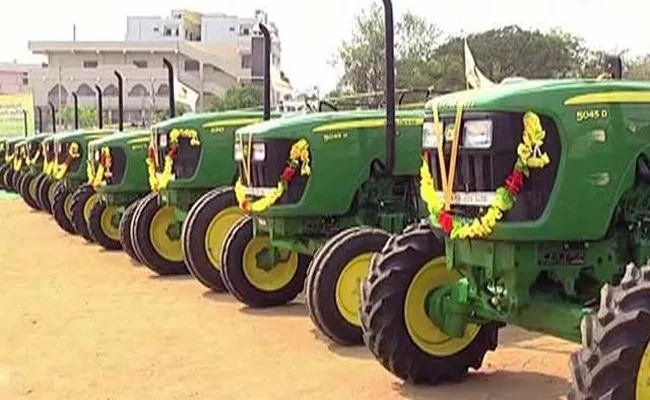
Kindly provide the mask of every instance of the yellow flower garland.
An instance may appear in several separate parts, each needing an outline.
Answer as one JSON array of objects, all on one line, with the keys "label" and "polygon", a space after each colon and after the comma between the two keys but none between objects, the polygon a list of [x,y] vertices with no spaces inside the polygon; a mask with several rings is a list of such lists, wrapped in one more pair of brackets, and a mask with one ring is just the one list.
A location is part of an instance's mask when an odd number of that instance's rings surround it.
[{"label": "yellow flower garland", "polygon": [[93,170],[92,164],[90,160],[88,160],[87,174],[89,179],[87,183],[96,188],[101,185],[105,177],[109,177],[112,175],[111,170],[112,160],[110,154],[110,149],[106,146],[101,148],[100,153],[100,161],[98,165],[96,170]]},{"label": "yellow flower garland", "polygon": [[164,190],[168,185],[172,178],[173,166],[173,160],[180,139],[188,139],[191,146],[197,147],[201,145],[198,132],[193,129],[172,129],[169,135],[169,149],[164,158],[163,171],[159,180],[156,173],[155,160],[148,155],[146,161],[150,188],[154,191]]},{"label": "yellow flower garland", "polygon": [[[241,175],[237,180],[234,190],[240,208],[246,212],[251,213],[260,213],[265,211],[276,203],[284,193],[289,183],[291,178],[285,177],[283,172],[283,175],[274,188],[264,196],[258,200],[250,202],[246,196],[245,187],[241,181]],[[304,139],[301,139],[292,145],[289,156],[289,166],[285,168],[285,173],[288,168],[292,170],[292,177],[298,167],[300,167],[300,174],[307,177],[311,174],[309,150],[308,142]]]},{"label": "yellow flower garland", "polygon": [[[503,217],[504,213],[512,208],[516,199],[504,186],[497,189],[495,198],[486,213],[469,221],[461,221],[453,216],[452,227],[449,237],[453,239],[467,239],[483,237],[491,233],[496,225]],[[538,116],[532,112],[526,112],[523,118],[524,128],[522,135],[522,142],[517,146],[518,159],[514,169],[527,176],[529,169],[541,169],[550,163],[550,159],[547,153],[541,151],[545,134]],[[444,203],[436,193],[433,180],[430,172],[427,160],[423,157],[420,173],[420,189],[421,197],[427,206],[428,211],[431,217],[432,223],[439,226],[438,218],[444,207]]]}]

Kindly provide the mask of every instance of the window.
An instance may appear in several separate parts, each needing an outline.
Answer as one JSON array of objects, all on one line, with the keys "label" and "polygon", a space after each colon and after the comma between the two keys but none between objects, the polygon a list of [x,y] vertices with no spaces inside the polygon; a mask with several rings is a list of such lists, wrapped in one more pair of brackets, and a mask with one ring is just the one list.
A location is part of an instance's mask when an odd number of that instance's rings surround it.
[{"label": "window", "polygon": [[163,35],[166,36],[171,36],[171,30],[172,29],[166,28],[165,27]]},{"label": "window", "polygon": [[83,62],[83,68],[97,68],[98,64],[98,62],[94,60],[86,60],[84,61]]},{"label": "window", "polygon": [[246,69],[252,68],[252,56],[250,55],[242,55],[241,60],[241,68]]},{"label": "window", "polygon": [[29,80],[28,77],[23,77],[22,79],[22,83],[23,85],[27,85],[29,84]]},{"label": "window", "polygon": [[157,27],[154,27],[153,30],[153,31],[157,33],[161,30]]},{"label": "window", "polygon": [[242,36],[246,36],[250,35],[250,27],[241,25],[243,26],[240,26],[240,35]]},{"label": "window", "polygon": [[229,28],[230,33],[231,32],[235,32],[235,28],[236,27],[232,26],[230,27]]},{"label": "window", "polygon": [[184,67],[185,71],[199,71],[200,66],[198,61],[192,60],[186,60],[184,64]]},{"label": "window", "polygon": [[179,28],[176,28],[175,32],[175,36],[177,36],[178,38],[179,34]]},{"label": "window", "polygon": [[137,68],[147,68],[148,66],[148,64],[146,60],[134,60],[133,63]]}]

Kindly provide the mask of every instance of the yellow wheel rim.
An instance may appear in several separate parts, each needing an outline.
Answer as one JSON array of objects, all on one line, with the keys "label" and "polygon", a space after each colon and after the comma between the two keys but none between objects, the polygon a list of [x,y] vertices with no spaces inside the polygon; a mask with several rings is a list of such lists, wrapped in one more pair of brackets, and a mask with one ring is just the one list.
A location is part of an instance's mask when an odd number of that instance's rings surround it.
[{"label": "yellow wheel rim", "polygon": [[456,354],[464,349],[474,340],[480,329],[478,325],[471,324],[467,326],[464,336],[460,338],[451,338],[437,328],[426,313],[425,305],[428,294],[435,288],[445,284],[454,284],[461,277],[458,273],[448,270],[444,257],[439,257],[430,261],[421,268],[415,276],[409,286],[406,296],[404,308],[404,317],[408,333],[415,344],[423,351],[433,356],[440,357],[450,356]]},{"label": "yellow wheel rim", "polygon": [[335,294],[336,305],[338,310],[346,321],[353,325],[357,326],[361,325],[359,312],[361,303],[360,285],[362,280],[367,276],[368,269],[373,253],[364,253],[354,258],[347,263],[342,270],[336,283]]},{"label": "yellow wheel rim", "polygon": [[28,191],[29,195],[32,199],[36,199],[37,195],[37,181],[34,177],[33,179],[31,179],[29,184],[28,187]]},{"label": "yellow wheel rim", "polygon": [[98,202],[100,197],[98,193],[93,193],[87,200],[84,205],[83,210],[83,217],[86,223],[88,223],[90,218],[90,216],[92,209],[97,202]]},{"label": "yellow wheel rim", "polygon": [[157,210],[151,221],[149,233],[151,243],[154,249],[159,255],[167,260],[174,262],[179,262],[183,261],[183,257],[180,239],[172,240],[167,233],[168,229],[175,221],[174,212],[171,207],[164,206]]},{"label": "yellow wheel rim", "polygon": [[210,222],[207,228],[204,244],[207,255],[212,267],[220,270],[220,255],[224,240],[227,233],[230,228],[236,221],[242,217],[242,214],[240,210],[236,205],[223,210],[214,216]]},{"label": "yellow wheel rim", "polygon": [[119,227],[117,227],[112,223],[117,213],[114,207],[106,206],[103,211],[100,218],[100,226],[105,235],[109,238],[113,240],[119,240]]},{"label": "yellow wheel rim", "polygon": [[68,220],[72,220],[72,194],[68,192],[65,196],[64,203],[64,212]]},{"label": "yellow wheel rim", "polygon": [[270,247],[270,241],[268,237],[253,237],[251,241],[246,245],[243,255],[243,271],[245,276],[252,286],[260,290],[269,292],[276,291],[285,287],[293,279],[298,267],[298,254],[291,251],[287,261],[279,262],[267,271],[257,266],[257,262],[256,255],[265,249]]},{"label": "yellow wheel rim", "polygon": [[643,400],[650,399],[650,341],[647,345],[640,363],[636,384],[636,400]]},{"label": "yellow wheel rim", "polygon": [[55,186],[54,184],[50,184],[47,195],[51,205],[52,204],[54,203],[54,198],[56,190]]}]

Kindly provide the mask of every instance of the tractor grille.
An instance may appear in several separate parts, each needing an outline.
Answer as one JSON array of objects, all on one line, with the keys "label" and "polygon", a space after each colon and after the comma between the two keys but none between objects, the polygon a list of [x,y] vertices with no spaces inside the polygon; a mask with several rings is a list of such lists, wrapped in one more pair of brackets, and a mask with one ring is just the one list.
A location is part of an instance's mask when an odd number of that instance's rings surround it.
[{"label": "tractor grille", "polygon": [[[493,192],[504,184],[506,177],[510,174],[517,159],[517,146],[521,141],[523,126],[522,113],[499,113],[480,116],[493,119],[493,137],[491,147],[486,149],[471,149],[459,147],[453,189],[454,193]],[[504,216],[505,221],[526,221],[538,219],[546,207],[556,175],[560,151],[559,135],[556,126],[550,118],[540,116],[546,135],[542,150],[548,153],[552,163],[540,170],[533,170],[530,177],[526,179],[524,186],[517,200],[515,207]],[[437,151],[430,148],[429,153],[430,168],[436,185],[439,191],[442,183]],[[452,209],[456,214],[468,217],[474,217],[485,212],[485,206],[452,205]],[[445,141],[444,150],[445,165],[448,173],[451,155],[451,143]],[[453,116],[442,118],[444,124],[453,123]]]},{"label": "tractor grille", "polygon": [[49,141],[46,145],[46,150],[47,160],[50,162],[54,161],[55,155],[54,141]]},{"label": "tractor grille", "polygon": [[108,185],[115,185],[119,184],[124,180],[126,169],[126,153],[124,149],[120,147],[110,147],[111,163],[111,177],[106,179]]},{"label": "tractor grille", "polygon": [[198,166],[201,150],[201,146],[194,146],[190,145],[190,140],[185,138],[181,138],[178,143],[176,156],[174,160],[173,171],[177,180],[180,179],[189,179],[194,175]]},{"label": "tractor grille", "polygon": [[40,149],[40,144],[38,143],[32,142],[30,143],[29,144],[28,151],[28,155],[30,159],[34,159],[34,158],[38,153]]},{"label": "tractor grille", "polygon": [[[238,165],[238,171],[243,183],[248,187],[261,188],[272,188],[276,187],[283,171],[287,164],[290,148],[296,140],[290,139],[273,139],[265,141],[258,141],[254,140],[253,143],[264,143],[266,156],[264,161],[255,161],[251,159],[250,164],[250,182],[246,182],[246,175],[244,171],[242,161]],[[276,204],[290,204],[297,203],[303,195],[308,180],[308,176],[302,176],[298,173],[293,178],[287,189]],[[246,138],[244,141],[244,147],[248,147]]]},{"label": "tractor grille", "polygon": [[67,156],[67,143],[59,142],[58,144],[57,142],[56,155],[56,159],[57,163],[61,164],[62,163],[66,160]]},{"label": "tractor grille", "polygon": [[[164,160],[168,150],[169,140],[169,132],[160,130],[156,130],[154,134],[155,138],[155,148],[157,152],[156,163],[156,170],[159,174],[163,172],[164,164]],[[165,143],[167,143],[163,146],[160,145],[161,141],[161,137],[166,137]]]}]

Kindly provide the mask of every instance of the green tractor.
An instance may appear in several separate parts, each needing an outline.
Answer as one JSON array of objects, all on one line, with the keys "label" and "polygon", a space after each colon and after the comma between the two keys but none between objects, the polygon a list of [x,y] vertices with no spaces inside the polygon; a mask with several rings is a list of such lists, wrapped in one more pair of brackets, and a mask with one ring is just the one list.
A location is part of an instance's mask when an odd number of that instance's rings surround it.
[{"label": "green tractor", "polygon": [[53,176],[55,163],[55,154],[56,156],[54,140],[57,134],[53,132],[53,133],[44,138],[41,144],[42,148],[43,161],[42,170],[42,177],[37,188],[37,203],[41,209],[51,214],[52,214],[52,206],[56,189],[55,181]]},{"label": "green tractor", "polygon": [[17,154],[16,151],[17,144],[25,139],[22,137],[11,137],[6,139],[5,150],[3,159],[4,163],[0,167],[0,189],[10,192],[16,192],[13,188],[14,162]]},{"label": "green tractor", "polygon": [[[130,222],[127,246],[133,247],[137,260],[159,275],[173,275],[193,272],[198,268],[209,267],[216,271],[219,265],[218,256],[222,238],[231,223],[241,216],[232,192],[224,197],[221,193],[223,187],[231,187],[235,181],[237,168],[231,156],[234,142],[234,132],[240,127],[279,115],[270,111],[270,73],[265,73],[264,111],[242,110],[197,114],[173,118],[152,127],[151,149],[147,157],[149,181],[152,192],[126,213],[125,224]],[[228,217],[219,224],[212,224],[201,217],[190,220],[188,212],[192,205],[200,201],[216,201],[218,207],[228,208]],[[268,72],[270,63],[270,36],[267,28],[260,24],[260,28],[265,35],[265,62]],[[173,72],[172,64],[165,62],[171,76]]]},{"label": "green tractor", "polygon": [[568,399],[650,400],[650,249],[648,245],[648,200],[650,196],[650,141],[644,136],[650,123],[650,82],[621,81],[621,62],[614,60],[609,79],[533,80],[462,92],[435,99],[427,104],[423,132],[423,152],[409,156],[421,163],[420,194],[430,217],[392,237],[373,258],[367,279],[363,282],[361,319],[365,343],[383,366],[395,375],[408,382],[435,383],[459,380],[471,369],[480,369],[485,353],[496,348],[499,327],[509,324],[572,341],[584,346],[569,359],[573,383]]},{"label": "green tractor", "polygon": [[[59,227],[70,234],[78,234],[91,243],[92,239],[87,228],[87,222],[92,207],[99,197],[88,183],[87,170],[88,142],[113,134],[114,130],[104,129],[103,124],[103,109],[101,88],[97,85],[98,107],[98,128],[88,129],[80,129],[55,135],[54,142],[55,161],[52,170],[52,176],[55,182],[51,190],[55,192],[51,200],[52,214]],[[123,121],[123,79],[120,72],[114,71],[118,80],[119,130],[122,131]],[[79,118],[75,117],[75,127],[78,128],[77,122]],[[75,100],[75,115],[77,115],[77,104]]]},{"label": "green tractor", "polygon": [[[239,178],[233,191],[239,205],[248,215],[239,219],[226,234],[221,251],[221,278],[229,292],[250,307],[269,307],[282,305],[294,299],[305,286],[309,313],[316,326],[330,339],[342,345],[357,345],[363,343],[358,311],[360,302],[359,283],[365,277],[373,253],[381,250],[393,232],[399,232],[425,212],[417,198],[417,177],[419,162],[410,155],[421,152],[422,110],[396,112],[395,83],[389,76],[384,93],[386,111],[368,110],[314,114],[262,123],[239,129],[236,136],[235,157],[239,165]],[[386,29],[386,41],[391,51],[386,53],[386,69],[393,71],[393,29]]]}]

